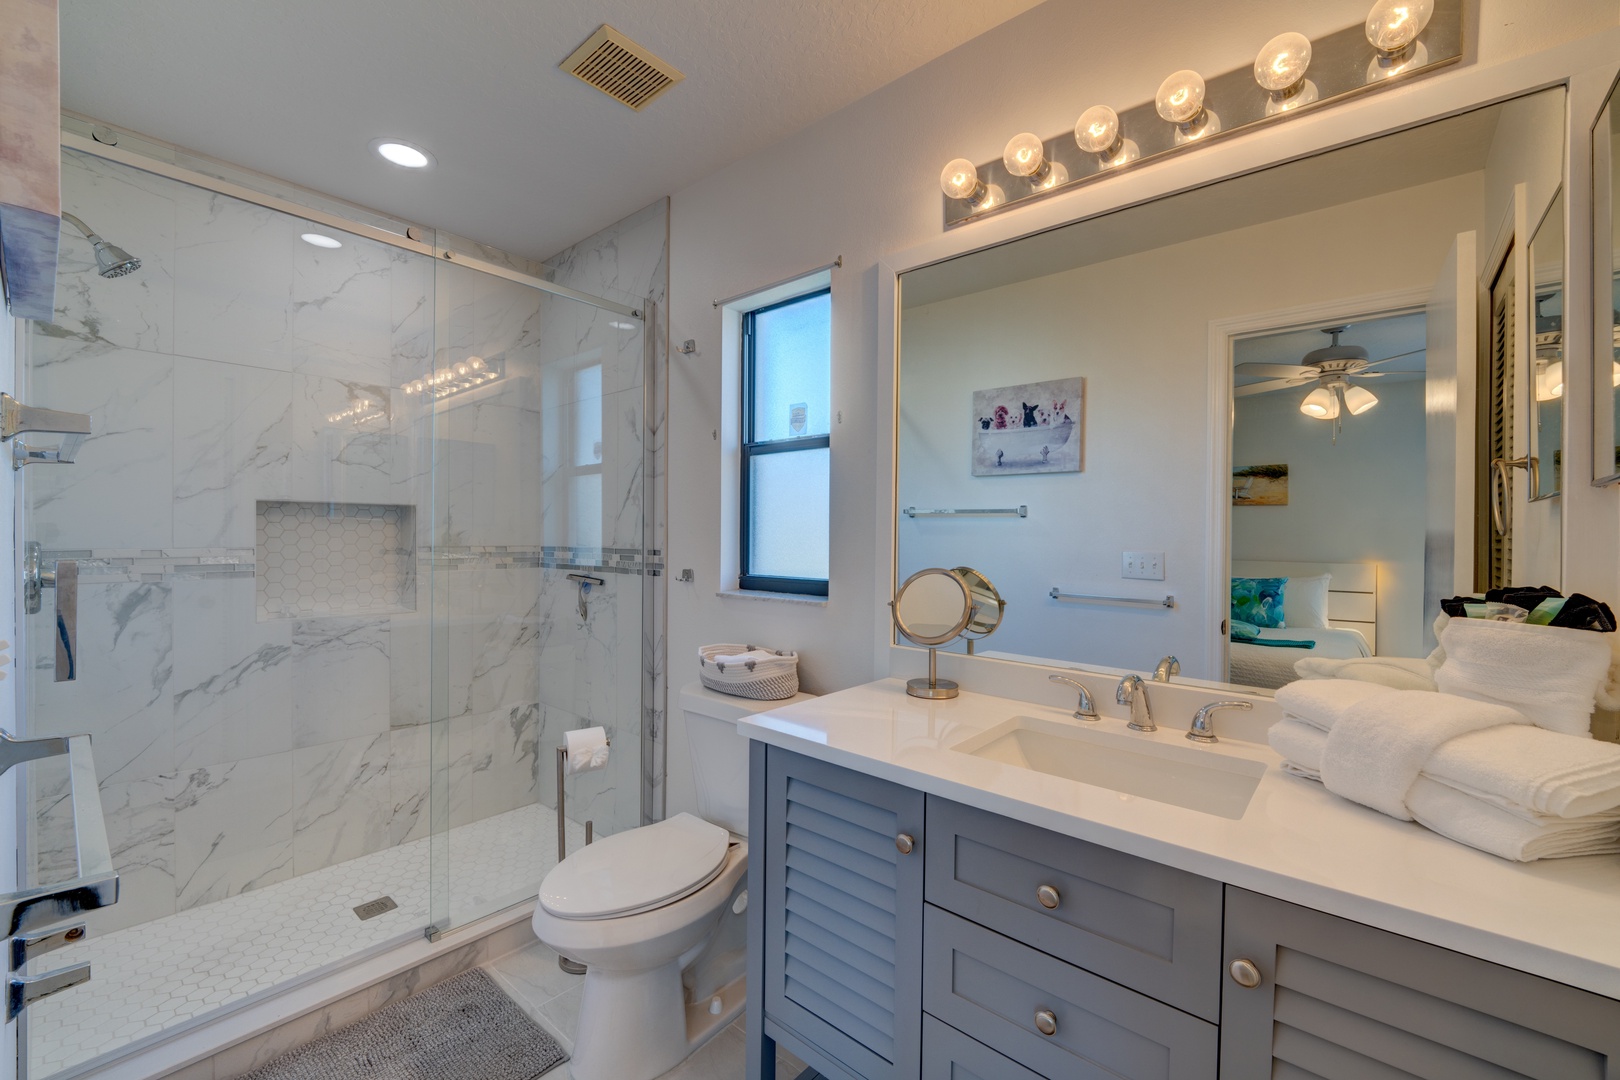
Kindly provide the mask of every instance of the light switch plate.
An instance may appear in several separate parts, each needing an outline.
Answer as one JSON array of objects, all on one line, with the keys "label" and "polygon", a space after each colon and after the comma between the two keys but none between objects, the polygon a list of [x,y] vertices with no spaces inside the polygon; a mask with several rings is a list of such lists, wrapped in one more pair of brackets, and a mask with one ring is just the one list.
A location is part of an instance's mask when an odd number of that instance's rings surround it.
[{"label": "light switch plate", "polygon": [[1122,577],[1128,579],[1165,580],[1164,563],[1164,553],[1157,552],[1128,551],[1123,553],[1123,562]]}]

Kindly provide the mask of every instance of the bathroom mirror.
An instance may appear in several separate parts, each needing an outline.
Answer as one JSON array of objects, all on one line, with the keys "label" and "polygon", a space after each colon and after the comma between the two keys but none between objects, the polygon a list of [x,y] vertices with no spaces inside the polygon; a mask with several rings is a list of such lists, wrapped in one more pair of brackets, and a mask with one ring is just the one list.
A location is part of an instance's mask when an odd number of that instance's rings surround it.
[{"label": "bathroom mirror", "polygon": [[1005,613],[1005,602],[992,583],[980,572],[970,567],[958,566],[951,571],[963,580],[970,597],[971,609],[968,622],[961,634],[966,643],[967,653],[974,653],[975,642],[991,635],[1000,625]]},{"label": "bathroom mirror", "polygon": [[[1181,658],[1179,681],[1254,689],[1296,678],[1298,661],[1424,663],[1440,598],[1475,589],[1485,468],[1493,456],[1526,455],[1532,413],[1554,459],[1561,460],[1562,403],[1526,410],[1532,348],[1503,348],[1513,372],[1499,398],[1479,388],[1482,356],[1492,337],[1477,305],[1506,267],[1527,262],[1533,227],[1546,220],[1534,246],[1552,264],[1563,212],[1549,212],[1564,177],[1564,89],[1556,88],[1112,212],[900,274],[895,581],[924,568],[970,563],[992,578],[1009,606],[994,643],[978,643],[977,655],[1147,676],[1162,655]],[[1558,586],[1558,499],[1531,504],[1526,474],[1516,476],[1511,566]],[[1291,644],[1260,646],[1231,640],[1232,578],[1293,580],[1296,619],[1261,631]],[[1481,411],[1491,402],[1520,427],[1496,454],[1479,444]],[[1519,287],[1503,302],[1524,342],[1535,290]],[[1231,653],[1264,651],[1259,669],[1239,670]],[[936,647],[967,652],[966,640]]]},{"label": "bathroom mirror", "polygon": [[1529,264],[1532,277],[1532,377],[1527,381],[1531,447],[1529,452],[1537,458],[1538,468],[1531,472],[1532,501],[1554,497],[1562,491],[1563,463],[1562,453],[1565,388],[1564,308],[1564,202],[1561,190],[1536,230],[1531,244]]},{"label": "bathroom mirror", "polygon": [[937,678],[936,647],[956,641],[973,623],[976,606],[967,574],[985,580],[970,569],[967,573],[932,566],[912,574],[898,589],[890,605],[894,624],[898,633],[910,642],[927,648],[929,655],[928,677],[908,680],[907,691],[912,696],[936,699],[954,698],[958,693],[957,683]]},{"label": "bathroom mirror", "polygon": [[1593,249],[1596,292],[1594,299],[1596,355],[1594,366],[1594,446],[1593,479],[1600,484],[1620,482],[1620,214],[1615,213],[1620,204],[1620,102],[1620,84],[1616,84],[1593,129],[1593,217],[1594,239]]}]

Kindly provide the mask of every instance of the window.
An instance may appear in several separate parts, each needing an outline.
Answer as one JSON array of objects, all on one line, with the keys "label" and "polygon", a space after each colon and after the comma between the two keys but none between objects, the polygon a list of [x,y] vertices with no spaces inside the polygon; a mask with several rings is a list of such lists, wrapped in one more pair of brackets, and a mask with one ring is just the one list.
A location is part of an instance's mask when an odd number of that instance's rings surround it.
[{"label": "window", "polygon": [[826,596],[829,576],[830,436],[830,289],[823,290],[745,312],[742,319],[742,354],[739,588]]}]

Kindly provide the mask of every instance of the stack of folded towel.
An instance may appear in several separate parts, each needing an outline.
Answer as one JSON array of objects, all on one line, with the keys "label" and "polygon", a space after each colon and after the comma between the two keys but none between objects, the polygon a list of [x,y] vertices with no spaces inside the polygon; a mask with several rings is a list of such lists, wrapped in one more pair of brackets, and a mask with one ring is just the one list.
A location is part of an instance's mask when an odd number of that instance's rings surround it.
[{"label": "stack of folded towel", "polygon": [[1445,693],[1393,689],[1356,681],[1322,680],[1291,683],[1276,692],[1286,717],[1270,730],[1270,745],[1286,759],[1285,770],[1323,783],[1330,791],[1403,820],[1414,820],[1451,839],[1515,861],[1620,852],[1620,746],[1539,728],[1519,709]]}]

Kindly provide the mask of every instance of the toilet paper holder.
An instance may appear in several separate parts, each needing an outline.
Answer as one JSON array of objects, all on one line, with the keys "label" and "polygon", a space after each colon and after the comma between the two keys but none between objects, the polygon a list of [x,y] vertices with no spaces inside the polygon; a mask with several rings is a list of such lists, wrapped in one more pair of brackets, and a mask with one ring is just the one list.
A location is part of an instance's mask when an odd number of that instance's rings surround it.
[{"label": "toilet paper holder", "polygon": [[[565,779],[567,772],[567,748],[560,744],[556,749],[557,804],[557,861],[559,865],[566,857],[566,794]],[[586,966],[559,954],[558,967],[568,974],[584,974]],[[585,845],[593,843],[594,821],[588,819],[585,823]],[[611,738],[606,738],[606,744],[611,748]]]}]

